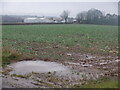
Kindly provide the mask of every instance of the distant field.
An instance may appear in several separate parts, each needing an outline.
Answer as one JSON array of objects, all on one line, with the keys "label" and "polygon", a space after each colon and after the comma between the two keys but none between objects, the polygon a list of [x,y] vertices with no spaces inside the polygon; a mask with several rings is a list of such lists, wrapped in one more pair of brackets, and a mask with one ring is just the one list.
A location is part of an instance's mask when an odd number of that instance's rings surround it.
[{"label": "distant field", "polygon": [[6,25],[4,26],[3,24],[3,32],[2,30],[3,38],[3,47],[5,48],[14,49],[17,53],[21,53],[27,56],[28,57],[35,58],[48,59],[53,60],[53,59],[57,60],[62,59],[60,60],[66,59],[64,60],[68,60],[71,58],[68,58],[63,54],[71,52],[80,53],[90,53],[103,55],[110,54],[115,54],[117,53],[118,45],[118,41],[117,43],[118,37],[118,35],[117,26],[98,25],[88,25],[70,24],[62,24],[56,25],[52,24],[54,25]]}]

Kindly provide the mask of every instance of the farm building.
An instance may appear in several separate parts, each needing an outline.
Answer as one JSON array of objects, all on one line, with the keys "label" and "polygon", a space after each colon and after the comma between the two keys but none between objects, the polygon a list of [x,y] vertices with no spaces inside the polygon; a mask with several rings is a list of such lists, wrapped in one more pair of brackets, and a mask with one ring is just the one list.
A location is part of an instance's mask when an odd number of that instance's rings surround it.
[{"label": "farm building", "polygon": [[[65,23],[65,20],[59,17],[43,17],[39,18],[37,17],[34,17],[30,18],[26,18],[24,19],[24,23]],[[68,18],[67,22],[70,23],[75,23],[76,21],[76,19],[74,18]]]},{"label": "farm building", "polygon": [[63,19],[59,17],[55,17],[52,19],[56,22],[54,23],[62,23],[63,21]]},{"label": "farm building", "polygon": [[54,20],[51,20],[47,18],[25,18],[24,21],[26,23],[54,23]]},{"label": "farm building", "polygon": [[76,18],[68,18],[67,22],[71,23],[75,23],[76,22]]}]

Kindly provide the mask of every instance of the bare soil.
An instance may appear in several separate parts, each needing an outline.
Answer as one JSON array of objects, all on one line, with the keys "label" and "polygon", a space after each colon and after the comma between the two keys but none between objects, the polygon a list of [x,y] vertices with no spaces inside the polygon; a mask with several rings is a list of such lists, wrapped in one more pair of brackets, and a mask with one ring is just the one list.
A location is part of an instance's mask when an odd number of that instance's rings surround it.
[{"label": "bare soil", "polygon": [[[59,60],[54,61],[56,63],[61,64],[68,68],[69,68],[70,72],[65,75],[60,74],[57,74],[57,71],[53,72],[50,71],[50,72],[41,73],[37,72],[32,72],[28,74],[23,75],[19,74],[9,73],[13,71],[9,66],[3,69],[3,86],[1,87],[6,88],[64,88],[62,87],[66,88],[79,87],[84,84],[89,80],[94,80],[98,79],[102,77],[113,77],[117,78],[118,76],[118,63],[120,60],[119,61],[118,57],[108,56],[97,56],[89,54],[73,53],[66,53],[65,55],[68,57],[70,57],[78,59],[79,60],[63,60],[57,61]],[[51,62],[53,62],[52,61],[48,61]],[[66,72],[68,71],[63,71]],[[34,59],[33,61],[35,61]],[[49,69],[51,69],[50,67]]]}]

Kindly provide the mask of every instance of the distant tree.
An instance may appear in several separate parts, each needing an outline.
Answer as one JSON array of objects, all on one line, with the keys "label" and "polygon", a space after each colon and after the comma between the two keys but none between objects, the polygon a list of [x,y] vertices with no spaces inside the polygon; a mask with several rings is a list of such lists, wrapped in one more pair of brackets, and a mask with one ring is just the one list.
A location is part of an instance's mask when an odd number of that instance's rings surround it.
[{"label": "distant tree", "polygon": [[65,20],[65,23],[67,23],[68,17],[70,13],[70,11],[66,10],[64,10],[60,16],[61,16],[61,18]]},{"label": "distant tree", "polygon": [[103,12],[99,10],[93,8],[91,9],[86,12],[84,11],[85,12],[81,12],[76,15],[76,19],[78,23],[87,24],[94,24],[109,25],[118,25],[118,21],[120,21],[120,16],[119,16],[115,14],[111,14],[107,13],[105,16],[105,12]]},{"label": "distant tree", "polygon": [[99,20],[103,17],[103,13],[99,10],[95,9],[90,9],[87,13],[87,22],[89,23],[96,24],[100,23]]},{"label": "distant tree", "polygon": [[2,18],[2,23],[16,23],[23,22],[25,20],[21,17],[23,16],[10,15],[3,15]]},{"label": "distant tree", "polygon": [[83,11],[84,12],[79,13],[76,15],[76,19],[78,23],[84,23],[87,19],[87,12]]},{"label": "distant tree", "polygon": [[118,23],[118,16],[114,14],[113,15],[108,13],[109,14],[106,14],[105,18],[106,24],[115,25],[119,24]]}]

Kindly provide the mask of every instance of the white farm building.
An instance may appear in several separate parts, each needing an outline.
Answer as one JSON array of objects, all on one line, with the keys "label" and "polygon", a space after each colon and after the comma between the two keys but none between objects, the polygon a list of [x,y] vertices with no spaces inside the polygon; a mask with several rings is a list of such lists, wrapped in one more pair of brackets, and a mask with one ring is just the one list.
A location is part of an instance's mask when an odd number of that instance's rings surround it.
[{"label": "white farm building", "polygon": [[26,23],[54,23],[54,21],[47,18],[25,18],[24,21]]}]

